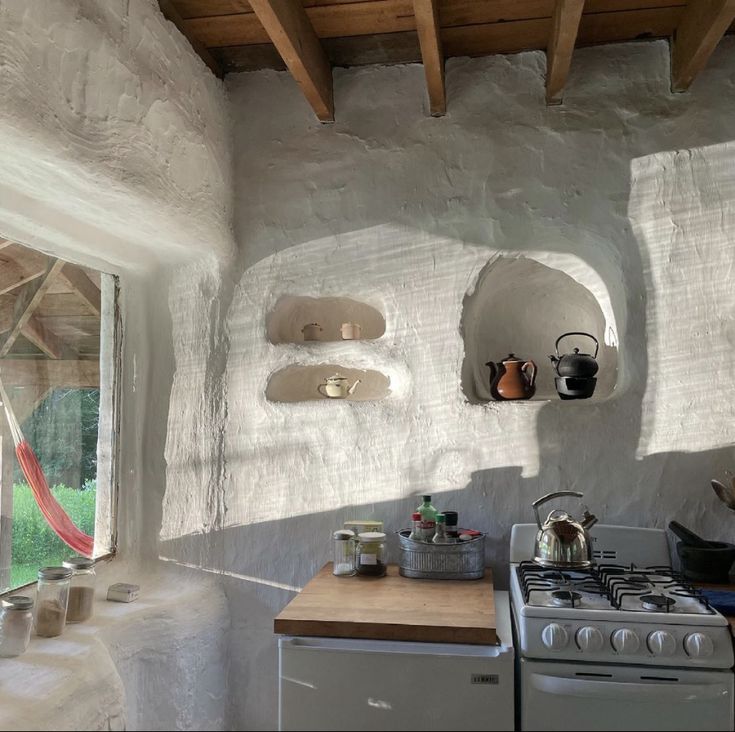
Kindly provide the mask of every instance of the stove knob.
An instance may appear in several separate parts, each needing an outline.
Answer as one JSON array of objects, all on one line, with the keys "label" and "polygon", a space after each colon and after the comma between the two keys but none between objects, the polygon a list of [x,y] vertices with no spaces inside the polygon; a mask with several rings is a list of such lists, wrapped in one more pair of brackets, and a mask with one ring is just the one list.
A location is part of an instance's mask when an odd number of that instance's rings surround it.
[{"label": "stove knob", "polygon": [[568,642],[568,635],[566,630],[560,625],[555,623],[551,623],[544,628],[542,632],[542,641],[546,648],[553,651],[557,651],[565,648]]},{"label": "stove knob", "polygon": [[703,633],[693,633],[686,636],[684,640],[684,648],[687,654],[693,658],[706,658],[712,656],[714,652],[714,646],[713,642],[709,636]]},{"label": "stove knob", "polygon": [[672,634],[666,631],[660,630],[649,633],[647,639],[647,645],[650,652],[655,656],[672,656],[676,651],[676,640]]},{"label": "stove knob", "polygon": [[632,630],[626,628],[622,628],[614,631],[611,638],[611,642],[614,649],[621,654],[633,654],[638,651],[640,644],[637,634]]},{"label": "stove knob", "polygon": [[576,634],[576,642],[579,649],[585,652],[597,652],[603,649],[604,639],[602,634],[598,628],[591,626],[585,626],[578,630]]}]

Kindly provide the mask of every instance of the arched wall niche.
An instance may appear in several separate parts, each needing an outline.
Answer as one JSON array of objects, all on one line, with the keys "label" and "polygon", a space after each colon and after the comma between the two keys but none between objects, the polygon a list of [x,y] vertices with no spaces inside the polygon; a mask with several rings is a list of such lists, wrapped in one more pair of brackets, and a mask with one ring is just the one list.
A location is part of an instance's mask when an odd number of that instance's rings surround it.
[{"label": "arched wall niche", "polygon": [[[334,402],[347,401],[381,401],[391,394],[389,377],[375,370],[345,367],[335,364],[302,365],[298,364],[288,366],[270,375],[266,390],[266,400],[274,402],[295,402],[328,401]],[[327,378],[336,374],[346,377],[350,386],[359,379],[359,383],[353,394],[343,399],[330,399],[321,393],[318,388]]]},{"label": "arched wall niche", "polygon": [[[470,403],[479,404],[491,401],[488,361],[498,362],[512,353],[521,358],[534,360],[538,370],[534,400],[558,399],[554,382],[555,372],[549,358],[554,352],[555,341],[561,334],[571,331],[585,331],[595,336],[600,342],[598,382],[592,401],[599,401],[611,396],[617,382],[618,366],[615,327],[606,316],[612,309],[608,303],[601,303],[586,286],[565,272],[527,257],[511,257],[499,256],[488,263],[479,274],[475,289],[464,298],[461,327],[465,350],[461,379],[462,392]],[[570,337],[560,343],[560,353],[570,352],[576,345],[582,352],[593,353],[594,342],[584,337]]]},{"label": "arched wall niche", "polygon": [[370,305],[345,297],[326,297],[320,298],[301,296],[287,295],[280,297],[266,319],[266,331],[268,340],[273,344],[294,343],[304,343],[302,330],[305,325],[311,323],[318,323],[322,329],[317,340],[324,342],[342,341],[340,326],[345,322],[358,323],[362,327],[361,340],[373,340],[379,338],[385,333],[386,325],[384,316],[375,308]]}]

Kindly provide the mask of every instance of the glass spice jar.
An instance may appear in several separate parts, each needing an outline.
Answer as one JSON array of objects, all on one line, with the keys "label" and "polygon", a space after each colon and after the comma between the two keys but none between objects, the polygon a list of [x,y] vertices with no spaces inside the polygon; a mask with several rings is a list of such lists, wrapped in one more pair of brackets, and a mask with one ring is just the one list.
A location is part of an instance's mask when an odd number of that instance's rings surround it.
[{"label": "glass spice jar", "polygon": [[33,623],[33,600],[27,596],[16,595],[4,598],[0,604],[0,657],[13,657],[22,655],[28,649]]},{"label": "glass spice jar", "polygon": [[66,621],[70,584],[73,570],[65,567],[47,567],[39,570],[38,574],[37,597],[34,616],[36,635],[43,637],[56,637],[63,633]]},{"label": "glass spice jar", "polygon": [[334,532],[333,537],[333,574],[337,576],[352,576],[356,573],[355,564],[355,535],[353,531],[342,529]]},{"label": "glass spice jar", "polygon": [[387,566],[386,557],[386,534],[381,532],[367,532],[359,534],[356,555],[357,571],[358,575],[378,577],[385,575]]},{"label": "glass spice jar", "polygon": [[87,621],[93,616],[96,580],[95,564],[94,560],[84,557],[74,557],[63,562],[63,566],[73,571],[70,585],[68,607],[66,619],[66,623],[75,623]]}]

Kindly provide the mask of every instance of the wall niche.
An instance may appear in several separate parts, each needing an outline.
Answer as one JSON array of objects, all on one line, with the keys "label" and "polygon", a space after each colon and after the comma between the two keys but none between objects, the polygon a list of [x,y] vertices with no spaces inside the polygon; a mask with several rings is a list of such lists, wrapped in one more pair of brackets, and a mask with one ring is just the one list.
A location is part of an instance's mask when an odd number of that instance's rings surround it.
[{"label": "wall niche", "polygon": [[[374,307],[347,297],[331,297],[317,298],[291,295],[281,297],[266,318],[267,339],[273,344],[294,343],[333,342],[342,340],[341,327],[343,323],[357,323],[362,327],[360,340],[373,340],[379,338],[385,333],[386,325],[383,315]],[[303,331],[304,325],[316,323],[322,326],[315,339],[305,341]]]},{"label": "wall niche", "polygon": [[[293,402],[326,401],[336,402],[349,401],[365,402],[385,399],[390,393],[390,378],[378,371],[349,368],[334,364],[320,364],[316,365],[292,365],[275,372],[270,376],[266,389],[266,399],[275,402]],[[327,378],[336,374],[346,377],[351,386],[358,378],[360,382],[354,392],[343,399],[326,397],[318,388]]]},{"label": "wall niche", "polygon": [[[617,378],[617,349],[604,343],[608,325],[599,303],[592,292],[566,273],[528,258],[499,257],[489,262],[480,274],[474,291],[464,298],[461,328],[465,349],[461,378],[462,391],[470,403],[479,404],[491,401],[488,361],[499,362],[513,352],[517,357],[533,361],[537,364],[536,392],[531,401],[559,400],[554,380],[556,373],[548,356],[554,353],[555,340],[565,332],[584,331],[593,334],[600,343],[596,390],[590,401],[601,401],[612,394]],[[568,353],[576,346],[584,353],[594,353],[594,342],[585,337],[570,337],[560,342],[560,353]]]}]

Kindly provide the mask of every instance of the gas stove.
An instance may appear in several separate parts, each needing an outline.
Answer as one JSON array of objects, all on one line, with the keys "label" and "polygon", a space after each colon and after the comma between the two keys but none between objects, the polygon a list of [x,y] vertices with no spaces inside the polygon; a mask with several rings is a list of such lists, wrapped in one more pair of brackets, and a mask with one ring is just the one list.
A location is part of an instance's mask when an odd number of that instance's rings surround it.
[{"label": "gas stove", "polygon": [[583,728],[596,732],[606,730],[732,730],[734,685],[732,638],[727,620],[709,605],[702,595],[669,566],[669,550],[665,532],[658,530],[596,525],[590,529],[595,565],[585,570],[560,570],[541,567],[532,561],[537,525],[514,525],[511,537],[511,599],[516,638],[521,730],[565,730]]},{"label": "gas stove", "polygon": [[545,568],[528,559],[533,553],[536,525],[514,526],[511,542],[511,589],[521,655],[534,658],[701,668],[730,668],[733,664],[732,642],[728,621],[713,609],[699,591],[668,566],[668,544],[663,531],[597,525],[591,532],[596,562],[590,569],[564,570]]}]

